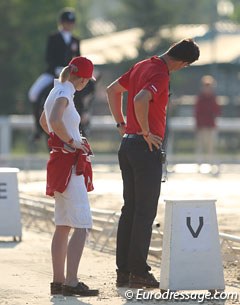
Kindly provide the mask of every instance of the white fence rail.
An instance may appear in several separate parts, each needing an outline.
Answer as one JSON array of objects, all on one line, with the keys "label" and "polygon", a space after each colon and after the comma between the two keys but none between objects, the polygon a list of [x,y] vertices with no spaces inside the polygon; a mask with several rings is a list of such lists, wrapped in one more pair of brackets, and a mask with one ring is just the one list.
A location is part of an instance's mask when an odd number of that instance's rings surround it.
[{"label": "white fence rail", "polygon": [[[196,130],[194,117],[173,117],[169,119],[169,127],[168,148],[168,155],[171,156],[173,152],[173,145],[178,132],[184,132],[195,133],[195,129]],[[240,136],[240,119],[238,118],[226,118],[220,117],[219,119],[218,117],[216,123],[219,134],[223,132]]]},{"label": "white fence rail", "polygon": [[[12,135],[15,130],[24,130],[33,131],[34,127],[34,121],[32,115],[10,115],[8,116],[0,116],[0,155],[6,155],[10,154],[12,141]],[[168,148],[168,152],[170,155],[173,151],[173,145],[175,137],[178,132],[186,132],[195,133],[195,123],[193,117],[171,117],[169,120],[169,131]],[[106,132],[115,130],[115,123],[111,115],[105,116],[93,116],[91,120],[91,129]],[[224,132],[235,134],[240,134],[240,118],[218,118],[217,125],[219,133]]]},{"label": "white fence rail", "polygon": [[[15,130],[26,130],[30,132],[34,131],[34,120],[32,115],[10,115],[8,116],[0,116],[0,155],[6,155],[10,154],[12,142],[12,135]],[[115,126],[114,122],[111,116],[93,116],[91,120],[91,128],[96,130],[100,130],[104,131],[113,130]]]},{"label": "white fence rail", "polygon": [[[110,210],[105,210],[92,208],[91,210],[93,219],[92,238],[91,243],[92,241],[93,248],[103,251],[105,247],[109,247],[109,242],[113,239],[115,248],[115,242],[117,226],[120,214],[118,211]],[[20,192],[19,197],[21,209],[21,213],[28,216],[25,221],[25,225],[27,228],[36,223],[37,219],[43,220],[52,224],[54,223],[54,200],[49,197],[43,197],[28,195]],[[240,238],[239,236],[223,233],[219,233],[219,237],[221,242],[221,248],[224,260],[232,261],[239,259],[240,251]],[[155,220],[153,227],[153,231],[150,249],[150,253],[156,257],[160,257],[162,249],[162,242],[163,236],[162,229],[159,223]]]}]

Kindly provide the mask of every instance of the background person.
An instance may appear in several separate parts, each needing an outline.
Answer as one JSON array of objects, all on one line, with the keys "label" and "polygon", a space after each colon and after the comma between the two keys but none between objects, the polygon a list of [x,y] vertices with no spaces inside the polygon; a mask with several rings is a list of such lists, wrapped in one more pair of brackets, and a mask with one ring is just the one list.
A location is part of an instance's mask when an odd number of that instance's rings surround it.
[{"label": "background person", "polygon": [[49,92],[53,86],[53,80],[58,77],[63,67],[67,66],[67,65],[72,58],[80,55],[80,40],[76,37],[71,34],[75,26],[75,22],[76,18],[74,9],[70,8],[64,8],[60,13],[59,17],[58,26],[58,31],[50,34],[47,40],[46,50],[45,57],[47,65],[46,72],[40,75],[30,88],[28,95],[29,99],[33,106],[33,112],[35,123],[35,132],[33,136],[33,140],[36,140],[40,138],[42,131],[39,121],[43,108],[44,102]]},{"label": "background person", "polygon": [[[85,170],[87,160],[85,155],[90,153],[90,147],[83,140],[79,131],[80,117],[74,105],[73,96],[76,90],[82,90],[87,84],[92,77],[93,69],[93,65],[91,61],[84,57],[79,56],[73,59],[68,66],[63,69],[59,77],[59,80],[55,80],[54,87],[48,96],[44,105],[44,110],[41,116],[40,121],[42,127],[46,133],[50,135],[49,145],[52,149],[47,166],[47,195],[54,196],[55,200],[55,232],[52,241],[52,253],[53,281],[51,284],[51,294],[76,295],[93,296],[98,294],[98,290],[91,290],[83,283],[78,281],[77,274],[80,260],[85,243],[87,232],[92,226],[92,220],[89,202],[87,194],[87,190],[92,190],[92,185],[88,184],[91,177]],[[68,239],[71,228],[74,230],[68,243]],[[65,259],[66,261],[66,278],[65,275]]]},{"label": "background person", "polygon": [[197,134],[196,141],[196,148],[197,162],[200,164],[205,163],[214,164],[216,161],[215,152],[217,136],[216,119],[220,114],[221,110],[217,100],[217,97],[214,90],[216,83],[215,79],[209,75],[204,75],[201,80],[201,84],[202,86],[200,92],[197,96],[195,105],[195,109],[196,133]]},{"label": "background person", "polygon": [[[43,109],[43,105],[47,96],[52,88],[54,78],[58,78],[63,67],[67,66],[69,62],[72,58],[80,55],[80,40],[75,36],[72,33],[75,27],[76,21],[75,9],[67,7],[60,12],[58,24],[58,31],[50,34],[47,40],[45,59],[47,64],[46,72],[40,75],[31,87],[28,94],[29,99],[32,104],[35,124],[35,131],[32,137],[32,140],[38,140],[40,137],[43,131],[39,123],[39,119]],[[94,92],[95,86],[94,82],[90,81],[84,90],[75,92],[74,98],[74,102],[83,120],[81,125],[81,129],[86,130],[90,119],[85,118],[85,113],[87,113],[88,105],[85,100],[90,96],[90,99]],[[85,136],[88,133],[83,132]]]},{"label": "background person", "polygon": [[[164,136],[166,120],[166,107],[168,102],[170,73],[189,65],[199,58],[199,47],[190,39],[185,39],[170,47],[168,51],[162,55],[153,57],[135,64],[131,69],[110,85],[107,89],[108,101],[111,112],[117,124],[118,131],[123,137],[118,154],[123,183],[123,195],[124,201],[118,226],[116,258],[117,270],[117,278],[116,285],[120,287],[127,286],[137,288],[145,287],[159,288],[159,283],[150,272],[151,268],[147,263],[147,258],[151,239],[152,225],[156,215],[161,184],[162,172],[162,154],[161,147]],[[128,91],[127,120],[126,125],[122,111],[122,94]]]}]

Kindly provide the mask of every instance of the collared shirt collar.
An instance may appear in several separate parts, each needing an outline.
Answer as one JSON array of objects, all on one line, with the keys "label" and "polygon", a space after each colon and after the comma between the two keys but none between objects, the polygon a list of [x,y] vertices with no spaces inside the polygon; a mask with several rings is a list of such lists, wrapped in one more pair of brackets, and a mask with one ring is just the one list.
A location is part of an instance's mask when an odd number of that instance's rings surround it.
[{"label": "collared shirt collar", "polygon": [[169,75],[169,69],[167,63],[163,57],[159,56],[157,57],[162,61],[163,61],[167,68],[168,72]]},{"label": "collared shirt collar", "polygon": [[67,82],[61,83],[58,79],[54,79],[54,87],[56,87],[60,85],[60,86],[64,86],[68,91],[69,89],[70,94],[73,95],[74,95],[74,94],[76,90],[74,86],[70,81],[65,81]]},{"label": "collared shirt collar", "polygon": [[162,62],[164,63],[167,69],[168,75],[169,73],[169,71],[168,66],[166,62],[163,58],[164,57],[158,56],[154,55],[156,56],[152,56],[151,59],[152,61],[159,62],[159,63]]}]

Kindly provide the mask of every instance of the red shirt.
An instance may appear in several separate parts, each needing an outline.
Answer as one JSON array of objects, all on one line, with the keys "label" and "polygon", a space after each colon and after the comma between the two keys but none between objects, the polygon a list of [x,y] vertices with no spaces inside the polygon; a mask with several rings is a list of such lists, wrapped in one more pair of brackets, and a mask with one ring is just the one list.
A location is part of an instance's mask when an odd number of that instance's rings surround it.
[{"label": "red shirt", "polygon": [[136,118],[134,107],[134,98],[142,89],[149,90],[152,94],[152,99],[149,104],[149,112],[148,116],[150,131],[152,133],[158,135],[163,138],[164,136],[166,121],[166,108],[168,100],[169,88],[169,75],[168,68],[165,62],[158,57],[153,57],[135,64],[132,68],[118,79],[119,83],[128,91],[127,118],[126,133],[131,134],[136,134],[137,132],[141,132],[141,128]]},{"label": "red shirt", "polygon": [[216,125],[215,120],[216,122],[216,117],[220,115],[221,109],[220,111],[220,106],[218,105],[216,96],[213,93],[209,94],[202,93],[197,96],[197,98],[195,108],[196,123],[198,128],[206,127],[210,127],[214,128]]}]

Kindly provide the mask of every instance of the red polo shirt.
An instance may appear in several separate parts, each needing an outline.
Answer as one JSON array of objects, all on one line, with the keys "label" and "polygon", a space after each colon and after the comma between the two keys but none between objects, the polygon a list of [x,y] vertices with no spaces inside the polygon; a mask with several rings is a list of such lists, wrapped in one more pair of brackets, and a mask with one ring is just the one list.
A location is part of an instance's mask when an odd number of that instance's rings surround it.
[{"label": "red polo shirt", "polygon": [[148,116],[150,131],[152,133],[158,135],[163,138],[164,136],[166,121],[166,108],[168,100],[169,88],[169,72],[166,63],[156,56],[153,57],[135,64],[132,68],[118,79],[119,83],[128,91],[127,118],[126,134],[136,134],[137,132],[141,132],[141,128],[137,121],[134,109],[134,98],[142,89],[149,90],[152,95],[152,99],[149,104],[149,112]]}]

